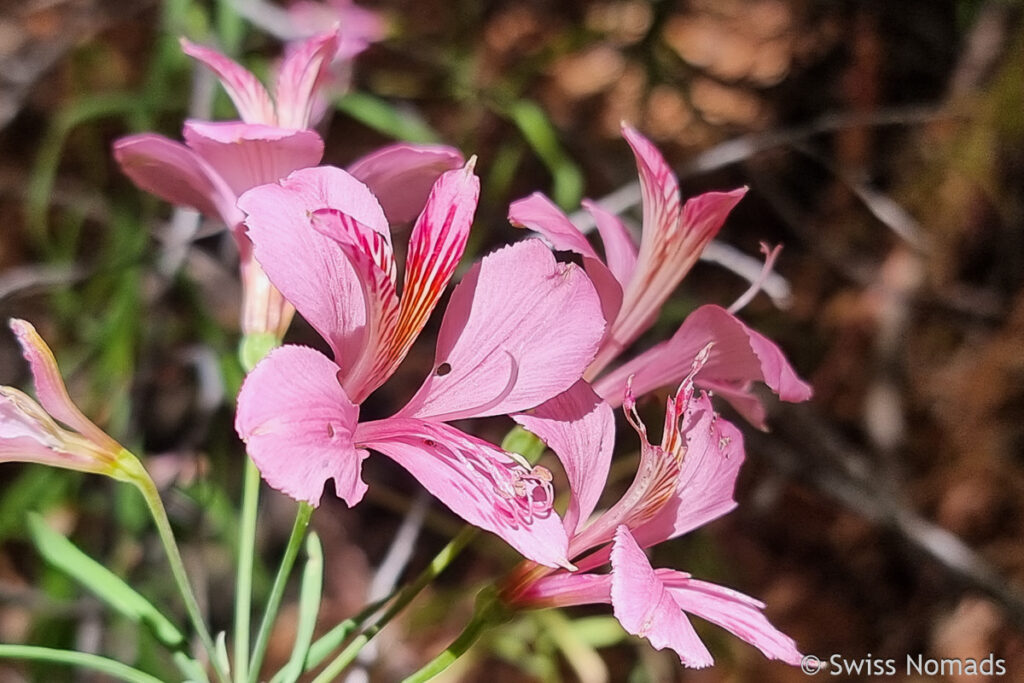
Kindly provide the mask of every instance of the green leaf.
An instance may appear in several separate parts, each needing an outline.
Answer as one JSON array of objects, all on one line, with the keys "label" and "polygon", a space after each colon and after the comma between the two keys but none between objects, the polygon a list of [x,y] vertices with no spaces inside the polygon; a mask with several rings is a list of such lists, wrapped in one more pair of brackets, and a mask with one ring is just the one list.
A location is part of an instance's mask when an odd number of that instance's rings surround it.
[{"label": "green leaf", "polygon": [[323,554],[321,544],[315,531],[310,533],[306,540],[307,563],[304,568],[299,598],[299,615],[294,648],[287,664],[272,681],[272,683],[295,683],[303,672],[306,659],[312,641],[321,602],[323,578]]},{"label": "green leaf", "polygon": [[529,100],[518,100],[506,108],[506,114],[516,125],[527,142],[551,173],[553,181],[552,193],[555,203],[567,210],[574,209],[579,205],[583,190],[583,179],[581,171],[559,143],[557,131],[539,105]]},{"label": "green leaf", "polygon": [[176,650],[185,644],[185,638],[175,625],[168,620],[160,611],[119,577],[82,551],[69,540],[50,528],[37,513],[29,513],[28,518],[29,531],[33,542],[44,559],[57,569],[75,579],[113,609],[132,620],[146,625],[160,642]]},{"label": "green leaf", "polygon": [[401,109],[383,99],[364,93],[352,92],[338,99],[335,103],[337,109],[372,129],[395,139],[417,143],[434,143],[440,140],[439,134],[417,114],[411,110]]},{"label": "green leaf", "polygon": [[520,426],[516,426],[506,435],[501,444],[501,448],[506,451],[521,454],[529,463],[536,463],[545,450],[545,444],[540,438]]},{"label": "green leaf", "polygon": [[49,648],[21,645],[0,644],[0,658],[12,658],[65,664],[106,674],[111,677],[132,683],[162,683],[159,679],[144,672],[108,658],[93,654]]}]

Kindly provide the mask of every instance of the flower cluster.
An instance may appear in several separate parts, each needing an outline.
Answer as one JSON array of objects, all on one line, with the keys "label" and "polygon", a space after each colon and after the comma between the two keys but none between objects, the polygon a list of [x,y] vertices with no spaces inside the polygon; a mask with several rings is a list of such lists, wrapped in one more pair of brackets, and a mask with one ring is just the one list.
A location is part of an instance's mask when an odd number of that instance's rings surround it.
[{"label": "flower cluster", "polygon": [[[389,417],[362,414],[366,399],[394,375],[441,299],[464,256],[480,193],[474,160],[444,146],[394,144],[342,168],[321,164],[325,144],[313,127],[324,110],[322,91],[337,60],[348,59],[378,35],[379,25],[366,23],[354,39],[335,28],[296,42],[276,70],[272,94],[247,70],[214,50],[182,40],[184,51],[216,73],[238,110],[240,121],[186,121],[182,143],[149,133],[120,139],[113,149],[119,164],[137,185],[175,204],[192,207],[225,224],[237,242],[243,286],[242,330],[282,339],[296,310],[322,336],[330,354],[290,343],[272,350],[248,375],[238,397],[235,428],[267,484],[299,501],[318,506],[329,479],[337,496],[353,507],[367,492],[361,465],[373,450],[409,471],[434,496],[467,522],[502,538],[526,559],[500,583],[499,600],[514,610],[608,602],[625,630],[676,651],[685,666],[706,667],[713,660],[685,615],[690,613],[722,626],[774,658],[794,664],[801,658],[794,642],[767,623],[760,602],[673,569],[652,569],[643,549],[680,536],[728,512],[744,454],[742,432],[715,412],[711,394],[721,397],[758,428],[764,426],[765,410],[752,388],[759,381],[785,401],[805,401],[812,394],[776,345],[717,304],[697,307],[670,338],[631,358],[626,357],[747,190],[708,193],[682,203],[676,178],[654,145],[627,125],[622,132],[636,159],[644,202],[639,244],[624,222],[595,203],[585,202],[600,235],[601,251],[546,197],[537,193],[510,205],[509,221],[539,234],[498,249],[468,268],[452,291],[438,332],[432,369],[405,405]],[[26,460],[119,476],[124,450],[71,405],[50,353],[27,322],[12,322],[35,376],[40,405],[14,388],[0,388],[0,459]],[[507,415],[548,444],[563,466],[570,489],[567,509],[559,516],[552,472],[454,425],[457,420]],[[618,501],[599,511],[615,443],[614,410],[620,406],[640,438],[640,458],[634,481]],[[636,398],[668,385],[679,387],[668,401],[660,445],[652,445],[636,409]],[[413,222],[402,267],[398,265],[392,227]],[[556,258],[557,252],[573,252],[581,265]]]}]

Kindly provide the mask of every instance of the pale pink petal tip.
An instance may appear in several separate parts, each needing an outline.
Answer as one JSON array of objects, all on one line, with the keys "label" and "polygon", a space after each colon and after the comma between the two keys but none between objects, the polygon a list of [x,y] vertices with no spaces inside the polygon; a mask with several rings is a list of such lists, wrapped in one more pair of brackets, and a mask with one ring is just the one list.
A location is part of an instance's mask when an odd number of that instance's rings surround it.
[{"label": "pale pink petal tip", "polygon": [[13,318],[10,322],[10,327],[15,334],[22,350],[23,356],[29,364],[33,378],[39,403],[51,416],[77,431],[102,448],[114,453],[118,452],[121,447],[110,437],[84,416],[69,396],[52,352],[31,324],[24,320]]}]

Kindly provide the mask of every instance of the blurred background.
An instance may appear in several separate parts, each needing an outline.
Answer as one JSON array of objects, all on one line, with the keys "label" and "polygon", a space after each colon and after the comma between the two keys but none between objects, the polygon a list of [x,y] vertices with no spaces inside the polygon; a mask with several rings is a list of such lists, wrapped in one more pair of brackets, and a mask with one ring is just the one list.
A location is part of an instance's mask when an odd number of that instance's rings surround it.
[{"label": "blurred background", "polygon": [[[901,681],[905,656],[1005,659],[1008,680],[1024,680],[1024,43],[1022,2],[992,0],[609,0],[592,2],[391,0],[364,4],[384,18],[388,34],[356,59],[347,94],[322,125],[329,163],[342,165],[395,138],[446,142],[477,156],[484,191],[470,250],[475,256],[521,235],[504,220],[509,201],[541,189],[571,212],[583,197],[607,197],[637,219],[634,162],[618,128],[626,120],[653,139],[679,174],[684,195],[748,185],[751,190],[721,231],[716,261],[697,265],[640,348],[666,337],[700,302],[731,303],[748,285],[733,271],[758,258],[759,241],[784,244],[771,297],[760,295],[741,317],[779,343],[816,392],[809,405],[771,404],[768,434],[746,429],[748,462],[741,474],[736,512],[657,550],[653,560],[762,598],[770,620],[810,654],[896,659]],[[109,144],[120,135],[152,129],[178,139],[183,118],[234,118],[229,101],[178,49],[177,36],[219,46],[262,73],[281,51],[265,6],[246,0],[28,0],[0,5],[0,317],[27,317],[53,346],[78,404],[116,438],[141,453],[161,488],[215,632],[229,627],[243,449],[231,429],[234,396],[242,375],[237,359],[239,292],[230,236],[135,189],[112,162]],[[24,515],[32,509],[161,605],[180,607],[143,505],[134,492],[104,479],[30,466],[0,467],[0,640],[103,652],[170,679],[172,670],[151,639],[43,562],[27,538]],[[447,679],[471,681],[800,681],[801,671],[771,661],[718,628],[697,624],[718,663],[712,670],[682,671],[674,655],[622,634],[606,609],[532,613],[487,635]],[[352,511],[328,493],[313,520],[326,552],[324,631],[423,566],[461,525],[383,457],[366,463],[367,499]],[[445,647],[469,619],[473,593],[515,564],[510,548],[481,538],[378,641],[350,680],[397,681]],[[370,399],[363,414],[386,414],[405,400],[430,367],[434,344],[427,333],[394,379]],[[291,501],[269,491],[263,497],[258,544],[274,567],[293,520]],[[99,680],[58,668],[1,662],[0,681]],[[11,335],[0,334],[0,383],[24,386],[28,377]],[[635,466],[635,437],[623,428],[608,501],[628,484]],[[288,657],[295,606],[287,604],[265,670],[273,672]],[[287,339],[317,346],[317,335],[298,319]],[[498,440],[510,423],[494,421],[470,426]],[[655,424],[664,391],[640,406]],[[267,569],[257,574],[257,592],[268,591]]]}]

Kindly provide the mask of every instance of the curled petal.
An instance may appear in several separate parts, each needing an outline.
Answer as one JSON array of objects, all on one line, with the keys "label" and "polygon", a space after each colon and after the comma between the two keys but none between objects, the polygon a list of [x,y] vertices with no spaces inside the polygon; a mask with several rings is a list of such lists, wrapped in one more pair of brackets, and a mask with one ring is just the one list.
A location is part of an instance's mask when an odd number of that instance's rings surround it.
[{"label": "curled petal", "polygon": [[646,547],[680,536],[725,514],[735,508],[734,494],[737,477],[745,455],[741,432],[732,424],[716,415],[706,393],[687,401],[675,419],[681,419],[680,433],[685,444],[681,453],[682,460],[674,487],[668,499],[648,521],[631,529],[633,536],[641,546]]},{"label": "curled petal", "polygon": [[0,388],[0,462],[29,462],[87,472],[111,474],[116,464],[116,451],[108,452],[85,438],[62,428],[32,399],[19,390],[5,386]]},{"label": "curled petal", "polygon": [[52,352],[31,324],[26,321],[18,319],[11,319],[10,325],[21,347],[24,358],[28,361],[33,378],[39,402],[49,415],[75,430],[104,450],[114,453],[121,451],[121,446],[82,414],[76,405],[71,401]]},{"label": "curled petal", "polygon": [[454,291],[439,332],[434,369],[411,402],[400,413],[404,416],[441,419],[505,414],[533,407],[573,386],[591,360],[604,331],[599,299],[590,282],[577,266],[557,263],[548,248],[537,240],[527,240],[492,253],[472,269]]},{"label": "curled petal", "polygon": [[184,136],[188,146],[214,168],[235,194],[239,195],[256,186],[278,181],[293,171],[317,165],[322,158],[324,146],[321,137],[313,130],[290,130],[269,125],[227,122],[207,122],[191,120],[184,124]]},{"label": "curled petal", "polygon": [[414,220],[420,213],[435,183],[442,173],[460,168],[464,162],[462,154],[454,148],[442,145],[423,145],[400,143],[384,147],[353,162],[346,170],[367,185],[380,202],[388,221],[392,223],[403,223]]},{"label": "curled petal", "polygon": [[595,508],[606,483],[615,438],[614,417],[611,407],[599,398],[585,381],[580,380],[571,388],[528,412],[512,415],[517,422],[538,436],[555,452],[566,471],[570,486],[571,497],[564,519],[566,530],[571,536],[588,519]]},{"label": "curled petal", "polygon": [[386,348],[382,348],[382,361],[389,364],[387,375],[391,374],[404,357],[427,321],[459,263],[465,248],[479,195],[479,178],[473,174],[473,160],[465,168],[444,173],[437,181],[412,232],[407,258],[399,319],[393,336]]},{"label": "curled petal", "polygon": [[615,533],[614,547],[611,554],[612,569],[611,596],[614,614],[627,632],[647,638],[653,647],[660,650],[668,647],[676,651],[683,665],[694,668],[702,668],[713,664],[713,659],[688,620],[625,526],[620,526]]},{"label": "curled petal", "polygon": [[355,438],[360,446],[380,451],[403,466],[433,495],[468,522],[499,536],[530,560],[551,567],[571,567],[566,557],[567,538],[560,519],[552,508],[553,495],[550,472],[541,467],[532,467],[517,457],[447,425],[409,418],[394,417],[389,419],[359,424]]},{"label": "curled petal", "polygon": [[541,193],[536,193],[510,204],[508,218],[513,225],[530,229],[544,236],[556,250],[573,252],[582,256],[585,269],[600,297],[604,317],[608,322],[614,321],[621,307],[623,281],[618,279],[601,259],[582,233],[554,203]]},{"label": "curled petal", "polygon": [[239,394],[235,428],[268,485],[298,500],[318,505],[328,478],[334,480],[336,493],[351,507],[359,502],[367,489],[359,471],[367,453],[355,446],[352,437],[358,418],[359,408],[349,400],[336,378],[339,367],[317,351],[301,346],[283,346],[271,352],[247,377]]},{"label": "curled petal", "polygon": [[275,92],[278,125],[286,128],[299,129],[308,128],[318,88],[328,73],[330,65],[338,46],[338,31],[334,30],[305,40],[295,49],[288,54],[281,66],[276,79]]},{"label": "curled petal", "polygon": [[173,204],[192,207],[207,215],[220,217],[229,228],[241,223],[242,215],[235,206],[236,195],[218,174],[192,150],[181,143],[159,135],[147,133],[120,138],[113,144],[113,153],[123,172],[139,187]]},{"label": "curled petal", "polygon": [[216,74],[235,106],[242,120],[248,123],[276,124],[277,118],[273,104],[264,86],[252,73],[229,58],[213,49],[194,44],[182,37],[180,41],[183,52],[204,64]]},{"label": "curled petal", "polygon": [[715,584],[692,579],[688,575],[666,569],[658,569],[656,575],[663,582],[676,605],[681,609],[717,625],[757,648],[769,659],[777,659],[792,665],[799,665],[802,657],[794,641],[771,625],[763,614],[764,604],[743,594]]},{"label": "curled petal", "polygon": [[635,269],[637,257],[637,248],[630,232],[619,217],[606,210],[598,204],[589,200],[583,200],[582,205],[592,215],[604,246],[607,265],[617,281],[624,287],[631,279]]},{"label": "curled petal", "polygon": [[752,381],[762,381],[783,400],[797,402],[810,398],[812,388],[798,377],[777,345],[744,324],[737,318],[718,306],[705,305],[690,314],[671,339],[657,345],[595,382],[596,392],[615,406],[621,401],[626,379],[632,375],[634,392],[641,395],[665,385],[678,382],[689,370],[692,359],[708,342],[713,342],[708,361],[697,376],[697,384],[714,389],[728,400],[756,426],[764,427],[764,409],[747,388]]},{"label": "curled petal", "polygon": [[330,209],[322,209],[312,213],[312,224],[317,231],[335,240],[351,264],[361,288],[364,307],[364,320],[362,348],[360,353],[339,358],[344,364],[338,378],[347,393],[355,403],[359,403],[390,376],[394,368],[384,353],[399,324],[399,300],[395,287],[395,268],[393,254],[381,235],[360,224],[349,216]]}]

